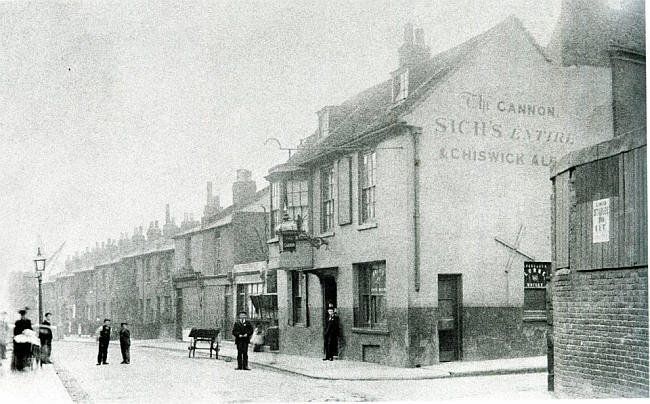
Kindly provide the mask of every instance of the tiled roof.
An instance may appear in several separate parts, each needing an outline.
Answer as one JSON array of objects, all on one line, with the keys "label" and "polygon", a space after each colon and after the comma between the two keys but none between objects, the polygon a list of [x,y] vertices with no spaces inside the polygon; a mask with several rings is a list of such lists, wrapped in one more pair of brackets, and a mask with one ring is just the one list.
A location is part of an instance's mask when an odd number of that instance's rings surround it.
[{"label": "tiled roof", "polygon": [[330,134],[319,141],[317,132],[303,140],[299,150],[287,161],[287,165],[301,165],[330,152],[331,148],[344,145],[364,135],[399,122],[401,117],[408,112],[434,88],[448,78],[451,73],[463,65],[469,58],[473,57],[482,46],[490,41],[502,39],[508,32],[519,31],[543,54],[541,49],[516,17],[512,16],[489,30],[482,33],[455,47],[440,53],[417,65],[409,67],[409,96],[399,104],[392,103],[392,78],[365,90],[338,106],[333,107],[332,112],[336,117],[330,125]]},{"label": "tiled roof", "polygon": [[[217,214],[213,217],[211,221],[205,224],[200,225],[179,233],[172,238],[177,238],[192,234],[197,233],[204,231],[213,229],[221,225],[227,216],[228,216],[235,212],[242,210],[251,204],[240,206],[231,205],[223,209]],[[263,197],[269,192],[269,187],[267,186],[257,192],[250,202],[252,203],[253,201]]]}]

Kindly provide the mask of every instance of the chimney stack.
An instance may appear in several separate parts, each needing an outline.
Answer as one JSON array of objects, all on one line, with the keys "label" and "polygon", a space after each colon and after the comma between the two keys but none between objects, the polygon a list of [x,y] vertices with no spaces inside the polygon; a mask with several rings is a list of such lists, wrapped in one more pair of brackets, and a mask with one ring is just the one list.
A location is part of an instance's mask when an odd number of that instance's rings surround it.
[{"label": "chimney stack", "polygon": [[256,193],[256,184],[252,179],[252,175],[251,171],[244,169],[238,169],[236,172],[236,180],[233,184],[232,188],[233,196],[233,205],[237,206],[241,206],[251,202],[254,198]]},{"label": "chimney stack", "polygon": [[171,219],[170,212],[170,205],[168,204],[166,204],[165,211],[165,222],[166,224],[170,223]]},{"label": "chimney stack", "polygon": [[206,204],[209,205],[213,204],[212,203],[213,192],[212,194],[213,187],[213,183],[210,181],[208,181],[207,184],[207,200]]},{"label": "chimney stack", "polygon": [[413,45],[414,33],[414,28],[412,23],[406,23],[404,27],[404,45]]},{"label": "chimney stack", "polygon": [[416,65],[429,59],[430,57],[430,48],[425,44],[424,35],[424,30],[420,28],[414,30],[412,23],[406,23],[404,30],[404,42],[398,50],[399,58],[399,67],[406,67]]}]

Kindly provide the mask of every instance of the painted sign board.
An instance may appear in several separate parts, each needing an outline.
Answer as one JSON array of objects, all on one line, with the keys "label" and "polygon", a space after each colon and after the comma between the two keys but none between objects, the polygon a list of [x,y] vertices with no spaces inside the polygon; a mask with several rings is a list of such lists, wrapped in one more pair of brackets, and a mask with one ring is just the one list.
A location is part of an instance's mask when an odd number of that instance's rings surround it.
[{"label": "painted sign board", "polygon": [[547,279],[549,274],[551,270],[551,262],[544,262],[524,261],[524,288],[545,288]]},{"label": "painted sign board", "polygon": [[610,205],[610,199],[608,198],[593,201],[593,223],[592,227],[593,231],[593,239],[592,243],[600,243],[609,242]]}]

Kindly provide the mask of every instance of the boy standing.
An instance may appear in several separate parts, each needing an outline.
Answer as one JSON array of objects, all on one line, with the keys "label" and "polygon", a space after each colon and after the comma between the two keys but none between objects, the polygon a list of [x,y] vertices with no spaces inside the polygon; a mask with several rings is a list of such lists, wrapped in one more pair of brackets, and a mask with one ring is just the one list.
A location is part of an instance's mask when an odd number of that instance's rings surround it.
[{"label": "boy standing", "polygon": [[120,344],[123,361],[122,360],[121,364],[130,364],[130,332],[127,327],[129,323],[123,322],[121,323],[120,338]]}]

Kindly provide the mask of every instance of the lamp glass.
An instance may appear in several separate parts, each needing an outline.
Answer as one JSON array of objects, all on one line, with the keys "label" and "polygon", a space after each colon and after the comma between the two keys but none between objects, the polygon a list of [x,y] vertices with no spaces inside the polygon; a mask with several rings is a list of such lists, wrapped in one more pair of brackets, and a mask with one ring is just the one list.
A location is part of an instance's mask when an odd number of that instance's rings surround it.
[{"label": "lamp glass", "polygon": [[39,247],[38,252],[36,258],[34,259],[35,267],[35,268],[37,272],[41,272],[45,270],[45,265],[46,259],[43,255],[42,257],[40,249]]}]

